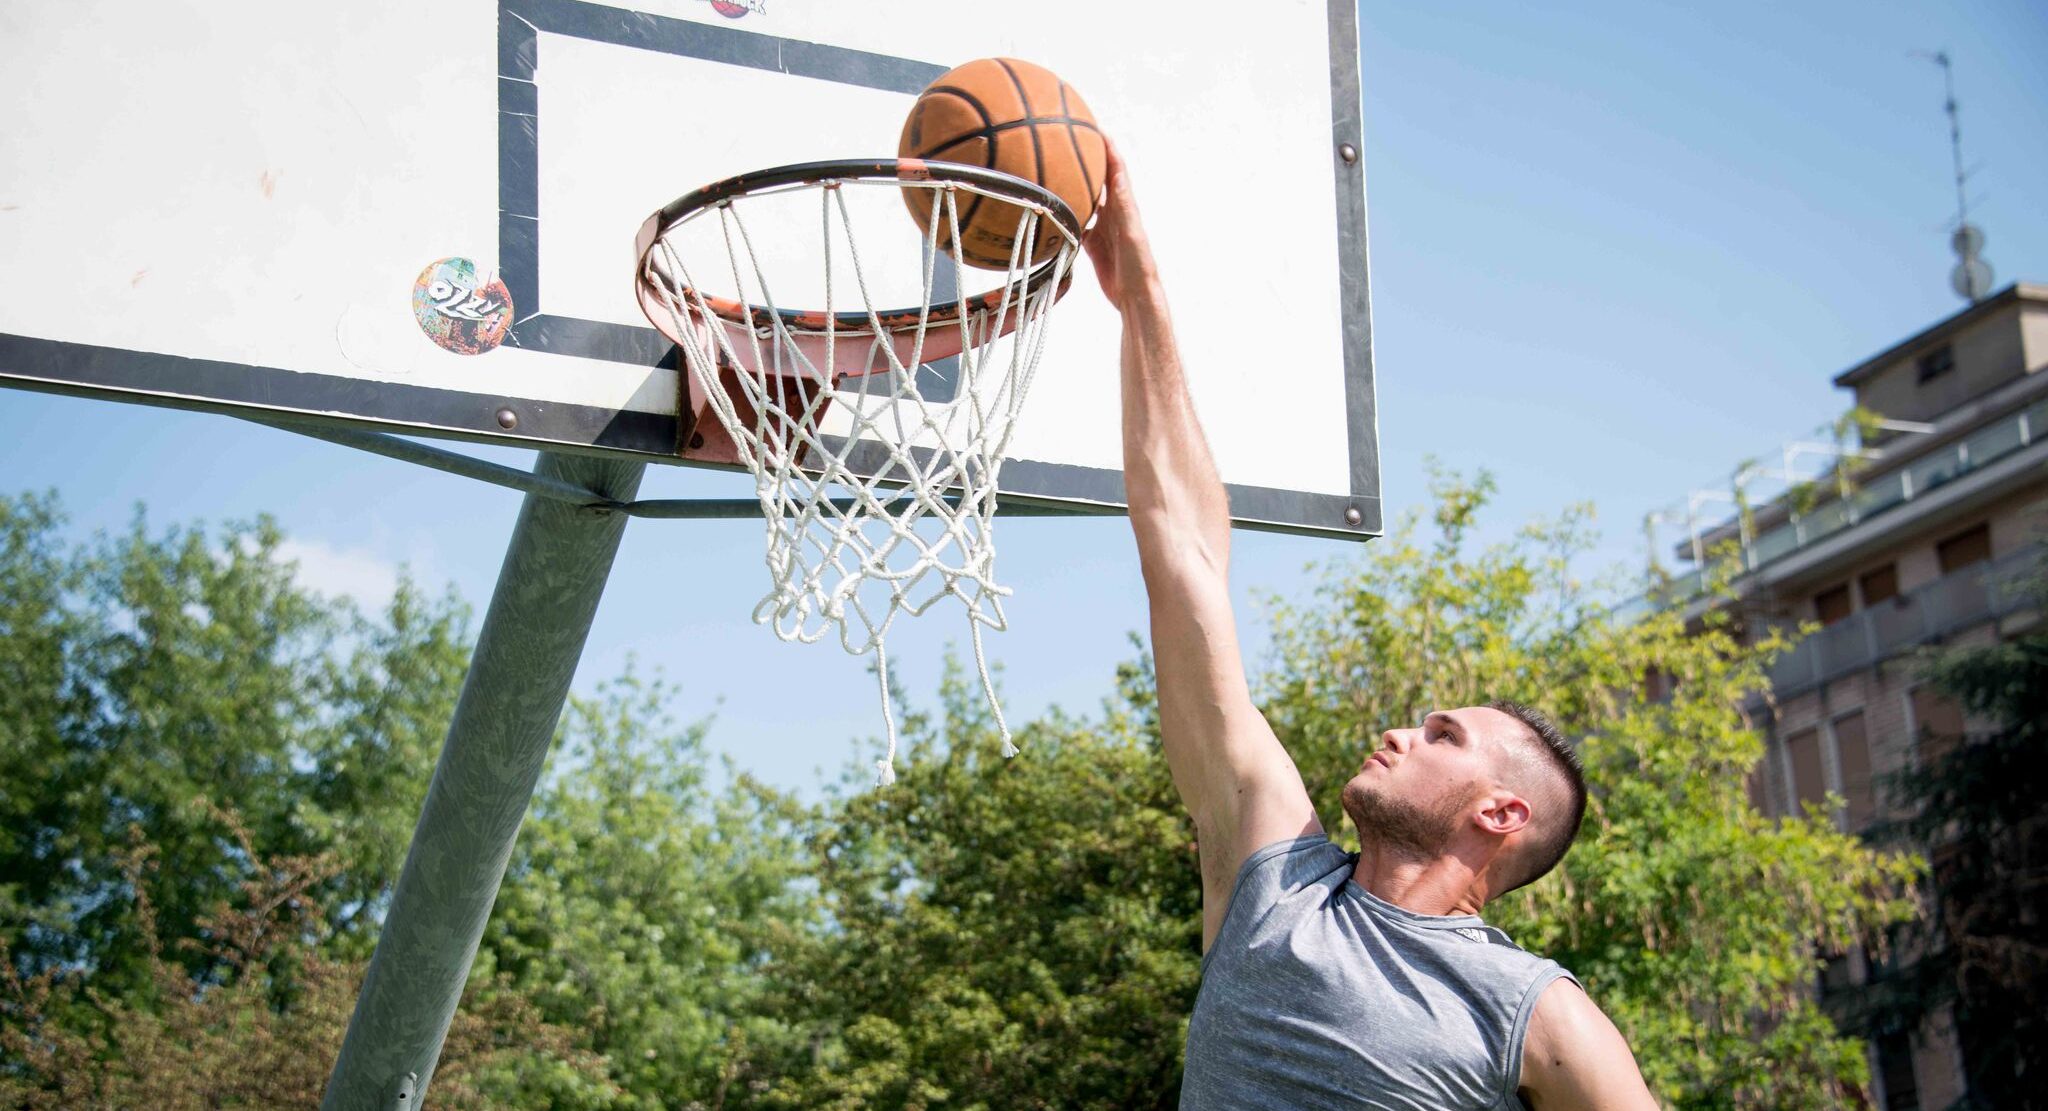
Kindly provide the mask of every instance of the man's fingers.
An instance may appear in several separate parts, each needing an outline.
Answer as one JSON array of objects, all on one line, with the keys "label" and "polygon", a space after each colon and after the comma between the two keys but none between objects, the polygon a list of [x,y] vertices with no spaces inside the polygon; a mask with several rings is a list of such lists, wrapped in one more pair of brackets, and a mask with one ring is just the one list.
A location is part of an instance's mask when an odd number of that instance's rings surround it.
[{"label": "man's fingers", "polygon": [[1128,165],[1114,141],[1105,136],[1105,149],[1103,199],[1091,226],[1084,233],[1083,243],[1094,265],[1099,285],[1114,304],[1119,302],[1123,283],[1146,265],[1149,258],[1131,186]]},{"label": "man's fingers", "polygon": [[1109,136],[1104,135],[1105,161],[1105,180],[1112,188],[1124,172],[1124,164],[1116,144]]},{"label": "man's fingers", "polygon": [[1105,204],[1120,214],[1130,203],[1128,167],[1114,141],[1105,135]]},{"label": "man's fingers", "polygon": [[1102,177],[1110,189],[1110,193],[1130,193],[1130,166],[1124,162],[1124,154],[1116,149],[1116,140],[1104,135],[1102,139]]}]

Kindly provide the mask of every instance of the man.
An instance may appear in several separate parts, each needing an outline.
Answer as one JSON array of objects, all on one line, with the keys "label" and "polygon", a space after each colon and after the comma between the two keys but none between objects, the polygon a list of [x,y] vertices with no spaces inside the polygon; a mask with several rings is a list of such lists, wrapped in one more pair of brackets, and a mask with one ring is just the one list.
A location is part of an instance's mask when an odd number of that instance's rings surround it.
[{"label": "man", "polygon": [[1124,165],[1111,146],[1104,206],[1085,243],[1102,288],[1122,315],[1122,400],[1126,491],[1149,599],[1163,741],[1173,780],[1197,827],[1204,894],[1203,979],[1188,1033],[1182,1108],[1655,1108],[1622,1035],[1566,971],[1518,948],[1477,916],[1488,899],[1539,878],[1563,856],[1583,815],[1584,789],[1575,757],[1543,716],[1510,702],[1431,713],[1418,727],[1388,730],[1343,791],[1343,807],[1358,829],[1363,851],[1354,858],[1329,843],[1294,764],[1250,699],[1227,589],[1229,530],[1227,498],[1187,395],[1167,309]]}]

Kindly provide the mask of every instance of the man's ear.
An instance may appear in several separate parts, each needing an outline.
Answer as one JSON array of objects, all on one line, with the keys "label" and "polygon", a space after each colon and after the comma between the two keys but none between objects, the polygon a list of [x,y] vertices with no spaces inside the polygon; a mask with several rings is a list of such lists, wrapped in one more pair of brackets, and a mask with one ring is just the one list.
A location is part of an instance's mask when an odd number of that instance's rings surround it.
[{"label": "man's ear", "polygon": [[1489,833],[1503,837],[1518,832],[1527,826],[1531,819],[1531,809],[1526,800],[1510,792],[1500,791],[1485,797],[1475,820]]}]

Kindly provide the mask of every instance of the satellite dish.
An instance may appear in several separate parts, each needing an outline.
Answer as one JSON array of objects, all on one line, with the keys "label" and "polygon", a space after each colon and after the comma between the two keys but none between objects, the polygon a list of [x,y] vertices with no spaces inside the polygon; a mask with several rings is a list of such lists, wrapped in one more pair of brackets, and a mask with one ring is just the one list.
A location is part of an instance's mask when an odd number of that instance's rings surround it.
[{"label": "satellite dish", "polygon": [[1960,258],[1950,275],[1951,288],[1960,296],[1975,304],[1989,294],[1993,279],[1991,267],[1978,257],[1985,241],[1983,233],[1975,226],[1965,222],[1959,224],[1951,237],[1952,247]]},{"label": "satellite dish", "polygon": [[1993,279],[1993,273],[1989,265],[1976,258],[1967,258],[1954,267],[1950,276],[1951,286],[1955,293],[1973,302],[1979,301],[1989,294]]}]

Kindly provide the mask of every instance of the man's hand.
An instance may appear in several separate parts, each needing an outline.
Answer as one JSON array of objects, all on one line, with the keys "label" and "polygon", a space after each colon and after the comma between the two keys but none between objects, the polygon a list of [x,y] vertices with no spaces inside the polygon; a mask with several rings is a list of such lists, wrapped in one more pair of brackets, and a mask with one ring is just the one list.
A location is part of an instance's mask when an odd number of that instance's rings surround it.
[{"label": "man's hand", "polygon": [[1142,227],[1131,188],[1128,169],[1114,143],[1105,138],[1106,163],[1104,197],[1091,227],[1084,233],[1083,244],[1093,264],[1100,288],[1113,306],[1124,309],[1128,295],[1140,293],[1156,280],[1149,244]]}]

